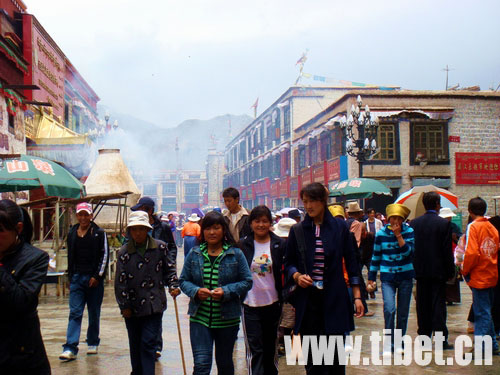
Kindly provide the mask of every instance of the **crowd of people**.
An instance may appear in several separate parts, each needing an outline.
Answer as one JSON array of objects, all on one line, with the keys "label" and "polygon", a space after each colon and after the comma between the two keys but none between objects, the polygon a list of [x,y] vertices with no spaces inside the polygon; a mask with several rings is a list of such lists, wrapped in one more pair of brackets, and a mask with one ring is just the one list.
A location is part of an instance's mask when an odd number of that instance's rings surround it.
[{"label": "crowd of people", "polygon": [[[498,281],[499,217],[486,218],[486,202],[480,198],[471,199],[468,205],[470,223],[465,234],[451,222],[453,211],[440,207],[440,195],[434,192],[424,193],[425,214],[408,222],[410,210],[402,204],[391,204],[386,207],[385,217],[372,209],[362,210],[357,202],[328,206],[328,191],[321,183],[312,183],[302,188],[300,195],[304,211],[290,210],[287,217],[277,217],[264,205],[256,206],[249,212],[239,204],[239,190],[229,187],[222,194],[226,208],[223,212],[212,210],[202,217],[192,213],[182,231],[184,242],[184,266],[177,278],[177,252],[174,217],[163,220],[154,215],[154,200],[144,196],[131,208],[125,241],[118,253],[114,282],[115,296],[128,333],[132,375],[155,374],[155,362],[162,353],[162,316],[167,307],[166,287],[174,300],[182,291],[190,299],[188,308],[190,339],[194,365],[193,374],[210,374],[214,349],[218,374],[234,374],[233,349],[241,325],[244,334],[248,374],[274,375],[278,373],[278,354],[284,335],[349,335],[355,328],[354,317],[373,316],[365,301],[376,297],[378,272],[380,276],[385,329],[406,331],[412,293],[415,283],[418,334],[430,336],[440,331],[445,337],[444,349],[451,349],[446,322],[448,304],[461,301],[457,286],[461,277],[469,284],[473,298],[470,316],[476,336],[490,336],[493,341],[493,354],[500,354],[496,338],[500,328],[500,303]],[[44,347],[37,314],[38,294],[44,281],[49,259],[47,254],[31,245],[32,227],[29,215],[12,201],[2,200],[0,204],[0,305],[5,308],[0,310],[0,368],[4,374],[50,374],[50,367]],[[80,202],[76,207],[77,224],[70,229],[67,242],[70,289],[67,337],[59,359],[69,361],[77,358],[83,312],[87,304],[89,319],[86,339],[88,355],[98,354],[100,315],[109,251],[106,234],[93,221],[92,205]],[[345,373],[345,366],[335,357],[333,365],[315,364],[310,351],[305,368],[308,375]],[[384,348],[383,356],[406,350],[393,342]]]}]

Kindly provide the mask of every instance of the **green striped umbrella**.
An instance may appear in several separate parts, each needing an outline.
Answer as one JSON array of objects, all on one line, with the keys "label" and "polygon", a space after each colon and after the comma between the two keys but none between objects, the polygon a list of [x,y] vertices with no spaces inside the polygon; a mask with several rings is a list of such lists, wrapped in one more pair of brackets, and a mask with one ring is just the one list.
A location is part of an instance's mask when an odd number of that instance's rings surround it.
[{"label": "green striped umbrella", "polygon": [[86,195],[84,185],[67,170],[55,162],[39,157],[24,155],[0,155],[0,192],[11,192],[27,190],[43,187],[47,196],[70,198],[79,198]]},{"label": "green striped umbrella", "polygon": [[331,187],[329,197],[344,197],[347,199],[356,199],[371,198],[373,194],[377,194],[392,195],[390,189],[380,182],[376,180],[367,178],[352,178],[339,182]]}]

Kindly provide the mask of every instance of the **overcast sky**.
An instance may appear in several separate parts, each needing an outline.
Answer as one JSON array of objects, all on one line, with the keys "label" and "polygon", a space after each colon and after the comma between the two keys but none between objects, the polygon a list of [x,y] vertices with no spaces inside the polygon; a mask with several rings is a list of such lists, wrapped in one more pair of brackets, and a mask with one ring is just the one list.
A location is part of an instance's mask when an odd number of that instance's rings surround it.
[{"label": "overcast sky", "polygon": [[[444,90],[446,74],[442,69],[449,64],[449,85],[471,86],[480,84],[482,91],[500,85],[500,0],[463,1],[415,0],[408,1],[266,0],[241,1],[235,0],[153,0],[149,1],[111,0],[70,1],[66,0],[24,0],[30,13],[34,14],[79,71],[101,98],[101,103],[116,111],[129,114],[165,127],[174,126],[186,119],[207,119],[227,113],[253,115],[252,105],[259,96],[259,112],[274,102],[297,78],[299,69],[295,64],[305,50],[309,50],[304,72],[336,79],[382,85],[396,85],[409,89]],[[301,83],[313,85],[318,82],[305,78]]]}]

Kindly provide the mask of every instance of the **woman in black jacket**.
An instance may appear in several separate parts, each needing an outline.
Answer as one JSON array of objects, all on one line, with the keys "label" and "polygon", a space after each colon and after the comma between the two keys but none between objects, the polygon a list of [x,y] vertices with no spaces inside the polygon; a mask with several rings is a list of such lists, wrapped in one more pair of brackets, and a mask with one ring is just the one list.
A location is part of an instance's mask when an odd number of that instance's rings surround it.
[{"label": "woman in black jacket", "polygon": [[47,272],[49,257],[47,253],[30,245],[33,229],[28,213],[11,200],[0,200],[0,373],[12,375],[45,375],[51,373],[50,367],[41,335],[39,318],[37,312],[38,296]]},{"label": "woman in black jacket", "polygon": [[285,244],[284,240],[277,236],[271,231],[272,219],[270,210],[265,206],[261,205],[254,208],[251,212],[248,219],[252,233],[240,240],[240,246],[248,262],[253,280],[253,285],[243,302],[243,326],[244,330],[248,364],[252,374],[276,375],[278,372],[276,350],[278,329],[281,312],[282,269]]}]

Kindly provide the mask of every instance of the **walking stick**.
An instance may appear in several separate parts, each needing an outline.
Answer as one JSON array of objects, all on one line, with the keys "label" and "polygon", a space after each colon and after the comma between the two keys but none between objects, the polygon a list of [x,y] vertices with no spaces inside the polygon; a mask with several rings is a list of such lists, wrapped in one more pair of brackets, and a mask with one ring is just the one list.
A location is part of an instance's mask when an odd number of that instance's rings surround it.
[{"label": "walking stick", "polygon": [[183,345],[180,327],[178,308],[176,299],[175,297],[173,298],[174,302],[175,311],[177,327],[181,354],[184,375],[187,375],[185,362]]}]

